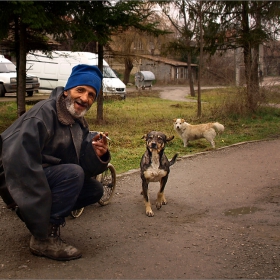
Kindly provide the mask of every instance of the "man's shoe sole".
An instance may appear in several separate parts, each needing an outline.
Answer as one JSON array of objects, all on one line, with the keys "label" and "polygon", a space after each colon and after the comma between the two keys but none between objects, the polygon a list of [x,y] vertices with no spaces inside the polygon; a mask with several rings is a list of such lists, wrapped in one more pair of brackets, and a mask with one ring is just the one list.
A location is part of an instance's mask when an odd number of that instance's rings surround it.
[{"label": "man's shoe sole", "polygon": [[61,261],[68,261],[80,258],[81,256],[82,258],[82,253],[76,256],[74,256],[66,258],[57,258],[43,253],[39,251],[35,250],[31,248],[30,249],[31,253],[37,256],[50,258],[51,259]]}]

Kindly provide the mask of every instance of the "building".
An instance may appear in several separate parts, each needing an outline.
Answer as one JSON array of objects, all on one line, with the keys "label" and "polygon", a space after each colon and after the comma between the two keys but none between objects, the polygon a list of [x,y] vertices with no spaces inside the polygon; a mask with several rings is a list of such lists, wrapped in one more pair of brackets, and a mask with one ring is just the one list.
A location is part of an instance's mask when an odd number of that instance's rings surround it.
[{"label": "building", "polygon": [[[138,55],[139,59],[138,71],[150,71],[154,73],[157,82],[165,83],[180,84],[187,83],[189,78],[188,69],[188,64],[185,62],[178,61],[158,56],[148,55]],[[196,79],[197,68],[197,64],[191,64],[192,73],[193,79]]]}]

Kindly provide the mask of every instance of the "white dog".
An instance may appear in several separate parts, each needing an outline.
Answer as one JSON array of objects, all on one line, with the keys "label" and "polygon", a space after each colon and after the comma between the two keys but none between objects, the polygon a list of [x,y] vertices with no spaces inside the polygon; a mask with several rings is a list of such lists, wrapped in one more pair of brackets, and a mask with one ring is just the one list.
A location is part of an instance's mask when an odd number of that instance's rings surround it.
[{"label": "white dog", "polygon": [[200,124],[196,125],[192,125],[188,123],[183,119],[174,119],[174,128],[179,135],[182,139],[184,144],[184,147],[187,147],[188,143],[190,140],[194,140],[202,138],[204,138],[210,142],[213,148],[215,148],[215,144],[214,139],[215,138],[217,133],[215,131],[220,132],[224,131],[224,126],[221,124],[217,122],[213,123]]}]

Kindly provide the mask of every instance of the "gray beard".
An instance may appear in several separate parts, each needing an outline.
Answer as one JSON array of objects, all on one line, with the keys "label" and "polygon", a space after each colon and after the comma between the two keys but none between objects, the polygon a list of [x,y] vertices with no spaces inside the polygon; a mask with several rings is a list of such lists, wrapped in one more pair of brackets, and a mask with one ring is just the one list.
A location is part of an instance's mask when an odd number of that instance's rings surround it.
[{"label": "gray beard", "polygon": [[72,96],[68,95],[65,100],[66,107],[68,111],[71,115],[71,116],[75,118],[79,118],[84,117],[88,110],[89,109],[86,109],[80,113],[78,113],[75,111],[74,104],[74,100],[70,97]]}]

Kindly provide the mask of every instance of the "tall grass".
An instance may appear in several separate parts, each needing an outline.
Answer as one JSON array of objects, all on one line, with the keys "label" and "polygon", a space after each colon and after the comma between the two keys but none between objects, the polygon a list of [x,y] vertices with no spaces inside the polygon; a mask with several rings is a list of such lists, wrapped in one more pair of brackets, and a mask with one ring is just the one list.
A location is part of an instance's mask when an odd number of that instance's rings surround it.
[{"label": "tall grass", "polygon": [[95,120],[96,111],[93,107],[88,117],[88,121],[93,129],[104,131],[108,131],[113,141],[109,144],[112,155],[112,162],[117,168],[118,173],[139,167],[140,159],[145,149],[145,144],[142,136],[151,130],[161,130],[169,136],[174,135],[174,140],[168,144],[166,151],[167,157],[172,157],[174,153],[179,152],[180,156],[191,154],[203,151],[211,150],[210,144],[204,139],[191,142],[187,148],[183,147],[182,141],[174,130],[173,123],[173,118],[184,118],[187,122],[195,124],[214,121],[218,121],[225,125],[225,132],[217,136],[215,140],[217,148],[245,141],[265,139],[278,136],[280,125],[280,110],[276,108],[266,107],[260,107],[257,114],[250,115],[242,106],[243,102],[239,92],[232,88],[221,88],[221,89],[202,91],[202,110],[203,114],[201,118],[197,119],[197,103],[193,102],[183,102],[163,100],[158,97],[159,93],[155,91],[141,92],[136,92],[129,95],[126,101],[105,101],[104,106],[104,116],[105,122],[103,126],[96,125]]},{"label": "tall grass", "polygon": [[[169,143],[165,150],[168,157],[170,158],[177,152],[182,156],[204,151],[211,150],[211,145],[204,139],[193,141],[184,149],[182,141],[173,129],[173,118],[183,118],[188,122],[194,124],[216,121],[221,122],[225,127],[225,131],[215,138],[217,148],[245,141],[265,139],[278,137],[280,133],[280,109],[274,107],[260,106],[258,112],[252,115],[247,113],[242,106],[242,100],[236,89],[226,88],[202,91],[202,110],[203,114],[201,118],[197,119],[197,106],[196,102],[183,102],[164,100],[159,98],[159,92],[155,91],[144,91],[129,93],[125,101],[121,100],[104,100],[104,124],[98,125],[96,121],[96,104],[94,104],[86,116],[88,122],[91,130],[101,131],[105,131],[109,132],[109,137],[113,140],[109,143],[112,156],[112,162],[116,168],[118,174],[139,167],[141,157],[145,150],[145,143],[142,136],[152,130],[160,130],[169,136],[174,135],[174,140]],[[0,103],[0,132],[7,128],[16,118],[16,107],[15,102],[9,102],[7,103]],[[279,93],[272,94],[268,93],[268,100],[280,100],[275,95]]]}]

